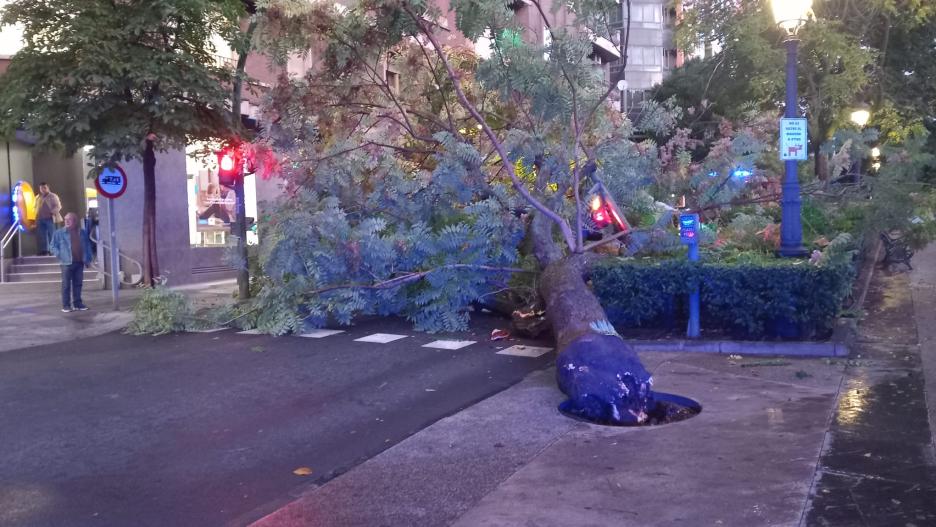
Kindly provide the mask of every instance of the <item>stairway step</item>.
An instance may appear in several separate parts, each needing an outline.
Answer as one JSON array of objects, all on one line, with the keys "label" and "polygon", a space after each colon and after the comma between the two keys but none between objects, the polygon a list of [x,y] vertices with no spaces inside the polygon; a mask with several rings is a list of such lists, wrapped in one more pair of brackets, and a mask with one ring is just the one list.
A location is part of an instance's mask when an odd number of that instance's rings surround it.
[{"label": "stairway step", "polygon": [[60,264],[56,263],[52,264],[15,264],[11,266],[10,272],[15,273],[53,272],[60,271]]},{"label": "stairway step", "polygon": [[54,256],[24,256],[26,257],[17,258],[15,261],[16,264],[34,265],[43,264],[59,264],[58,258]]},{"label": "stairway step", "polygon": [[[4,292],[15,293],[52,292],[61,292],[61,280],[54,281],[20,282],[10,282],[0,283],[0,295]],[[98,280],[85,278],[83,281],[84,290],[88,290],[96,284],[99,284]]]},{"label": "stairway step", "polygon": [[[12,273],[7,273],[6,278],[7,282],[36,282],[57,281],[61,281],[61,271],[55,271],[53,272]],[[97,280],[97,271],[93,269],[85,269],[84,280]]]}]

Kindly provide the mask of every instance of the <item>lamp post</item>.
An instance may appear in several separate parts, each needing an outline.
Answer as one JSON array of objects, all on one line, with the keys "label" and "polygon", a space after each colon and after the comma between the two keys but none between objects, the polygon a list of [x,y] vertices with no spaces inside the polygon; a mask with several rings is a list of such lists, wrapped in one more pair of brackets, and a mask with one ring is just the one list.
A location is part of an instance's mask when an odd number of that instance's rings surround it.
[{"label": "lamp post", "polygon": [[[851,122],[857,126],[859,130],[863,129],[869,120],[870,116],[870,112],[866,104],[860,104],[855,110],[851,112],[850,117]],[[853,164],[853,168],[854,172],[853,177],[855,184],[860,185],[861,181],[861,165],[862,157],[858,157]]]},{"label": "lamp post", "polygon": [[[799,40],[796,34],[804,24],[811,11],[812,0],[772,0],[771,5],[776,24],[786,32],[785,44],[787,49],[785,119],[794,119],[799,117],[797,97],[797,47]],[[782,212],[780,257],[801,257],[807,255],[808,251],[802,244],[801,202],[796,159],[785,159],[785,175],[782,187]]]}]

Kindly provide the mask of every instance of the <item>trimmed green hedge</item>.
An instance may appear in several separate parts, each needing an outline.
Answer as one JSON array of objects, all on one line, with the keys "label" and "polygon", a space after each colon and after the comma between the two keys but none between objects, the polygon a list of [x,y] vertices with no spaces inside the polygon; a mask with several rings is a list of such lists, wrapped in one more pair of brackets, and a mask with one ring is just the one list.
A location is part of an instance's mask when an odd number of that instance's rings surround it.
[{"label": "trimmed green hedge", "polygon": [[632,260],[612,259],[594,268],[591,278],[593,289],[605,308],[611,322],[620,328],[637,327],[670,327],[687,319],[686,297],[696,284],[701,284],[701,324],[703,329],[720,329],[745,338],[760,338],[773,336],[802,338],[829,334],[842,302],[850,292],[855,273],[852,264],[818,267],[803,261],[780,260],[762,264],[693,263],[683,260],[644,262]]}]

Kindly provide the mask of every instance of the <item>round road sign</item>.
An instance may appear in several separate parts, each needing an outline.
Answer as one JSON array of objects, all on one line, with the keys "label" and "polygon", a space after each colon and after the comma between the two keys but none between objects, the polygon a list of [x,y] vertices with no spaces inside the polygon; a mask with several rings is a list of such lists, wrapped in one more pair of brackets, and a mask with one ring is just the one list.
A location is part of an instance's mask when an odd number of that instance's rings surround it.
[{"label": "round road sign", "polygon": [[95,181],[96,188],[101,195],[107,198],[114,199],[119,197],[126,191],[127,183],[127,176],[123,169],[118,165],[106,167],[99,173]]}]

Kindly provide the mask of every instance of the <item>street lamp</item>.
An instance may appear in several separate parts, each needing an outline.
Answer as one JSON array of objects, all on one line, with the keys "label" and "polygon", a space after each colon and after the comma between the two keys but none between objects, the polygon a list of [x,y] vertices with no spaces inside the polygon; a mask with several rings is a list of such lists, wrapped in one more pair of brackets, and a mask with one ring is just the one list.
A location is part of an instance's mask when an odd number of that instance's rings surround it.
[{"label": "street lamp", "polygon": [[[870,110],[866,104],[860,104],[856,109],[851,112],[850,117],[851,122],[857,126],[859,130],[864,128],[870,118]],[[853,163],[853,179],[856,184],[860,185],[861,181],[861,168],[862,156],[858,156]]]},{"label": "street lamp", "polygon": [[851,112],[850,117],[851,121],[858,127],[863,129],[869,120],[870,116],[870,112],[867,108],[859,107],[859,108]]},{"label": "street lamp", "polygon": [[[787,59],[786,70],[786,105],[784,117],[788,119],[798,118],[797,73],[797,47],[799,40],[796,35],[811,13],[812,0],[772,0],[771,5],[776,24],[786,32]],[[785,176],[782,188],[782,212],[780,257],[801,257],[807,255],[808,252],[802,243],[801,202],[798,178],[796,153],[805,154],[805,149],[794,150],[794,155],[780,151],[785,161]]]}]

